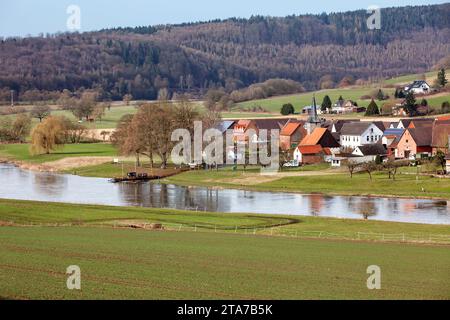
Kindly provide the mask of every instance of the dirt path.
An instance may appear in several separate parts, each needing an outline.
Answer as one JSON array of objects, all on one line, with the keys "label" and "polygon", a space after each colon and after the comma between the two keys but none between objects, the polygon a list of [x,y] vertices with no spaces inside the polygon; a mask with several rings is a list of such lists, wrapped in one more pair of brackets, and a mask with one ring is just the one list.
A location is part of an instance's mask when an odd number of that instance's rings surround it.
[{"label": "dirt path", "polygon": [[43,164],[32,163],[20,161],[7,161],[14,164],[22,169],[35,171],[46,172],[55,172],[67,170],[81,167],[98,165],[114,161],[112,157],[70,157],[54,161],[42,163]]},{"label": "dirt path", "polygon": [[322,171],[312,171],[290,172],[280,172],[272,175],[256,174],[254,173],[246,175],[243,177],[228,179],[224,179],[223,182],[234,184],[245,185],[252,185],[270,182],[278,180],[287,177],[300,177],[319,176],[323,176],[341,174],[345,173],[345,171],[339,170],[324,170]]}]

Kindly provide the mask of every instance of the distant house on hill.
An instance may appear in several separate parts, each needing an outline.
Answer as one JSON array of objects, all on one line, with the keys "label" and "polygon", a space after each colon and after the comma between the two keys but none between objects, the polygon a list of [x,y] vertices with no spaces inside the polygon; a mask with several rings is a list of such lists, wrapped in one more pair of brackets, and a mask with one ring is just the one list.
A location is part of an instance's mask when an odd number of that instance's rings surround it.
[{"label": "distant house on hill", "polygon": [[356,147],[368,144],[374,144],[381,140],[383,134],[383,130],[379,127],[385,127],[380,124],[369,122],[353,122],[351,123],[345,123],[342,128],[341,131],[340,143],[343,148],[355,149]]},{"label": "distant house on hill", "polygon": [[431,92],[431,88],[429,84],[426,81],[422,80],[416,80],[411,84],[405,87],[404,90],[406,92],[411,92],[415,94],[427,94]]},{"label": "distant house on hill", "polygon": [[357,103],[351,100],[346,100],[348,101],[342,100],[338,100],[333,106],[331,112],[337,114],[345,114],[357,112],[358,107]]}]

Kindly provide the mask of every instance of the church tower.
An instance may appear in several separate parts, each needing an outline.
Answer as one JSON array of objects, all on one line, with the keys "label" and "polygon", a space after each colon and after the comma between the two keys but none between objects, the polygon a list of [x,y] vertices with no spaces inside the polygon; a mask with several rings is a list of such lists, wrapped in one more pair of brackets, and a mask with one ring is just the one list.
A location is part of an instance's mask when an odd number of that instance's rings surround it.
[{"label": "church tower", "polygon": [[317,108],[315,96],[314,94],[313,97],[312,108],[311,113],[305,125],[308,135],[309,135],[313,132],[315,128],[320,128],[321,126],[322,121],[321,120],[318,116],[317,112]]}]

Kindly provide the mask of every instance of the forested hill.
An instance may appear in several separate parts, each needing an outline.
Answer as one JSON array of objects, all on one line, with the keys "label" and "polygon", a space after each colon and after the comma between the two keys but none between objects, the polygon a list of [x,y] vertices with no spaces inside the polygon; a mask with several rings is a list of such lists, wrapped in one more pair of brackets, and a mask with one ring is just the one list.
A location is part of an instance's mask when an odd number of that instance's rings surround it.
[{"label": "forested hill", "polygon": [[13,89],[25,96],[30,95],[30,90],[60,91],[66,88],[73,91],[83,88],[97,88],[105,98],[120,99],[129,92],[136,99],[154,99],[159,89],[167,87],[172,92],[191,92],[200,93],[212,87],[222,87],[230,91],[272,78],[284,78],[296,80],[309,90],[339,85],[344,77],[345,83],[408,73],[416,73],[428,70],[440,60],[450,55],[450,3],[441,5],[406,7],[382,9],[381,30],[367,30],[366,20],[369,16],[365,10],[351,12],[316,15],[289,16],[284,18],[266,17],[253,17],[249,19],[230,19],[188,24],[130,28],[120,28],[80,34],[65,34],[42,38],[6,39],[0,43],[0,100]]}]

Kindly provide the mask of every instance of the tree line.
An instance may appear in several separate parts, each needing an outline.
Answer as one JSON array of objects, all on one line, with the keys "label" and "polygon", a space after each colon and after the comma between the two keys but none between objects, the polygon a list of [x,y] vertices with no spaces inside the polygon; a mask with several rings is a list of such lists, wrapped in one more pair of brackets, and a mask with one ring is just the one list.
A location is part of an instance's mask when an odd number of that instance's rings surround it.
[{"label": "tree line", "polygon": [[141,157],[148,158],[151,168],[159,160],[163,169],[167,167],[174,142],[171,139],[172,132],[176,129],[188,129],[193,138],[194,126],[194,121],[202,121],[204,129],[211,128],[215,126],[220,120],[220,114],[214,111],[209,111],[203,114],[199,113],[197,109],[188,100],[183,98],[179,102],[174,104],[167,100],[160,100],[155,103],[141,105],[135,115],[125,115],[120,120],[115,131],[112,136],[112,141],[118,148],[120,155],[133,156],[136,158],[136,165],[141,166]]},{"label": "tree line", "polygon": [[282,18],[256,16],[249,19],[232,19],[168,26],[122,28],[79,34],[63,34],[29,38],[8,38],[0,41],[0,101],[7,104],[10,99],[10,90],[14,90],[17,99],[24,101],[41,101],[56,100],[58,95],[65,89],[75,92],[81,89],[92,89],[99,92],[101,100],[122,100],[127,93],[137,99],[157,99],[160,89],[167,89],[170,95],[177,93],[189,93],[194,96],[202,96],[210,89],[221,89],[228,93],[274,78],[290,79],[299,82],[307,90],[332,87],[402,74],[424,72],[449,55],[450,47],[448,40],[450,36],[450,4],[382,9],[383,25],[382,30],[367,30],[366,21],[369,15],[364,11],[312,15],[290,16]]}]

